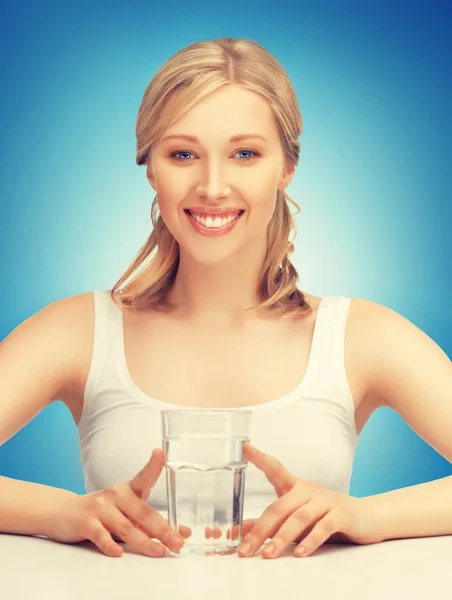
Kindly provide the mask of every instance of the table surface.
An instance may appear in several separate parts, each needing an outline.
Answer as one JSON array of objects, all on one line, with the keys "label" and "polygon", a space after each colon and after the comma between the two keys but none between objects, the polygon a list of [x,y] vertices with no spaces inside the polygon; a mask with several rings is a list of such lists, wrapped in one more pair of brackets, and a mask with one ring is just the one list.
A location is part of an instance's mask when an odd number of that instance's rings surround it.
[{"label": "table surface", "polygon": [[452,596],[452,536],[394,540],[371,545],[325,544],[309,557],[296,559],[292,554],[295,544],[288,548],[284,554],[275,559],[265,559],[258,553],[250,558],[240,558],[237,554],[211,557],[185,556],[172,556],[153,558],[137,554],[125,544],[123,555],[118,558],[105,556],[93,543],[87,541],[76,544],[62,544],[43,537],[6,534],[0,534],[0,596],[6,600],[26,599],[35,600],[84,600],[99,599],[144,600],[148,599],[169,600],[177,599],[248,600],[274,598],[330,599],[411,599],[451,600]]}]

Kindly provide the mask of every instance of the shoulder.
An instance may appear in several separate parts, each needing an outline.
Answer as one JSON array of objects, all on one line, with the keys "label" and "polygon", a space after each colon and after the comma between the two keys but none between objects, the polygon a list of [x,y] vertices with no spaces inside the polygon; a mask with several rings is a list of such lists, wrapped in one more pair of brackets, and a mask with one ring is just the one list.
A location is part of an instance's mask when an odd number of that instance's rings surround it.
[{"label": "shoulder", "polygon": [[86,330],[86,320],[92,315],[94,302],[92,292],[77,295],[56,300],[46,305],[23,321],[8,337],[16,334],[16,332],[30,330],[40,330],[45,331],[49,340],[66,336],[69,334],[77,336],[80,326],[84,324]]},{"label": "shoulder", "polygon": [[79,380],[91,348],[93,336],[93,298],[90,292],[52,302],[30,316],[14,328],[0,343],[0,378],[3,383],[4,397],[10,401],[12,406],[22,406],[24,411],[39,409],[49,402],[62,399],[65,392],[74,388]]},{"label": "shoulder", "polygon": [[66,393],[72,394],[79,383],[83,362],[89,354],[89,345],[92,338],[92,323],[93,303],[92,294],[88,293],[52,302],[23,321],[0,342],[0,378],[2,382],[2,394],[0,410],[2,417],[0,432],[0,445],[43,408],[53,401],[64,400]]},{"label": "shoulder", "polygon": [[367,420],[373,411],[382,406],[388,406],[388,400],[376,390],[373,384],[375,362],[379,360],[375,342],[376,336],[384,316],[389,310],[384,306],[364,298],[350,298],[345,333],[345,362],[349,382],[355,398],[355,406],[360,409],[356,421]]},{"label": "shoulder", "polygon": [[[374,352],[383,351],[388,344],[394,344],[400,347],[400,345],[409,342],[413,337],[418,338],[426,335],[408,319],[396,311],[386,306],[364,298],[350,298],[350,310],[351,318],[360,328],[362,341]],[[372,358],[379,358],[377,354]]]},{"label": "shoulder", "polygon": [[433,373],[436,373],[437,379],[450,377],[450,360],[442,349],[423,331],[407,318],[389,307],[361,298],[352,298],[350,306],[350,323],[359,367],[364,374],[368,392],[383,398],[385,404],[398,410],[405,398],[415,392],[410,387],[416,380],[419,388],[421,376],[433,386]]},{"label": "shoulder", "polygon": [[396,342],[400,337],[405,319],[398,313],[383,305],[364,298],[350,298],[349,312],[347,323],[347,336],[353,349],[357,367],[367,378],[368,387],[371,383],[372,367],[381,359],[386,347]]},{"label": "shoulder", "polygon": [[[76,295],[59,299],[54,301],[48,305],[40,312],[47,328],[47,341],[54,342],[60,341],[65,344],[67,358],[71,361],[71,371],[67,381],[67,388],[63,390],[63,402],[66,395],[71,395],[74,391],[78,392],[86,377],[87,365],[89,366],[94,338],[94,292],[85,292]],[[55,344],[58,348],[62,344]]]},{"label": "shoulder", "polygon": [[93,308],[94,300],[94,292],[90,291],[67,297],[62,298],[54,301],[44,308],[46,309],[70,314],[73,316],[82,316],[89,310]]},{"label": "shoulder", "polygon": [[348,380],[355,399],[357,430],[361,430],[364,424],[376,409],[383,406],[390,407],[390,397],[380,385],[376,385],[380,376],[378,369],[386,352],[387,346],[394,347],[393,341],[400,336],[400,324],[404,319],[401,315],[383,305],[364,298],[355,298],[350,298],[345,333],[345,361]]},{"label": "shoulder", "polygon": [[76,341],[85,337],[87,333],[92,334],[94,322],[94,292],[91,291],[60,299],[53,302],[47,308],[53,312],[55,319],[65,326],[66,331],[70,331],[73,335],[73,340]]},{"label": "shoulder", "polygon": [[56,327],[51,330],[56,334],[60,331],[71,334],[71,339],[76,340],[87,331],[91,329],[94,321],[94,296],[93,292],[87,292],[56,300],[49,304],[37,314],[40,315],[47,320],[49,325],[54,323]]}]

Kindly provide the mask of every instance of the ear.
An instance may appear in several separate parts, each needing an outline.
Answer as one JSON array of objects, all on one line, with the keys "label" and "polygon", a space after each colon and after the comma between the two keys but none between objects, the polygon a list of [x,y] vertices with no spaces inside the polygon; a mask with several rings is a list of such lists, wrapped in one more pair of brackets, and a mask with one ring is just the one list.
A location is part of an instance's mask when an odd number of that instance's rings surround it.
[{"label": "ear", "polygon": [[287,187],[291,181],[295,173],[295,165],[291,164],[286,167],[281,176],[278,183],[278,189],[283,189]]}]

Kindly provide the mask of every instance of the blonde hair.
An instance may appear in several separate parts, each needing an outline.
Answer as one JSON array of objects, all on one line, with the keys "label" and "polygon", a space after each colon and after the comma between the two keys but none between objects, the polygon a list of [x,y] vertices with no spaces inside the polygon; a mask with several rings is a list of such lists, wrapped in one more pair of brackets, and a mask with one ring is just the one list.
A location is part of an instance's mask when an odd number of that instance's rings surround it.
[{"label": "blonde hair", "polygon": [[[215,90],[226,84],[235,83],[260,95],[271,107],[275,123],[278,129],[286,164],[298,165],[300,145],[298,139],[302,129],[302,121],[293,87],[287,75],[275,58],[253,40],[225,38],[196,42],[174,54],[157,72],[147,87],[138,112],[136,124],[137,151],[136,160],[138,165],[146,164],[151,145],[171,125],[199,101]],[[158,212],[157,195],[150,210],[153,230],[136,257],[111,290],[112,299],[136,310],[141,307],[168,312],[176,307],[166,298],[177,273],[179,261],[179,246]],[[280,316],[301,316],[312,310],[301,291],[297,289],[298,274],[289,258],[295,247],[288,238],[291,231],[296,235],[296,224],[286,201],[290,201],[300,213],[300,207],[282,190],[278,188],[275,210],[267,229],[267,251],[261,270],[257,292],[258,304],[246,308],[247,311],[268,309]]]}]

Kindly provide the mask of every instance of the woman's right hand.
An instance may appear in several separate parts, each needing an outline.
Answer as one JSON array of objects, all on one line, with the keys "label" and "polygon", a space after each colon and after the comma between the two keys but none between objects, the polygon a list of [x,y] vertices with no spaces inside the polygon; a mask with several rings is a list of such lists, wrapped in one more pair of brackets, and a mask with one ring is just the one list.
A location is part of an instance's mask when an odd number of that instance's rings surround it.
[{"label": "woman's right hand", "polygon": [[[151,490],[156,483],[164,465],[164,454],[162,449],[158,448],[152,452],[150,460],[136,476],[130,481],[110,486],[100,491],[80,496],[76,495],[65,499],[61,505],[57,507],[53,516],[48,537],[53,540],[65,543],[74,543],[90,539],[107,556],[117,557],[122,555],[123,549],[115,540],[124,541],[134,550],[149,556],[160,557],[167,555],[166,546],[174,552],[179,552],[184,543],[184,538],[191,536],[191,530],[184,526],[179,526],[179,533],[170,527],[167,520],[146,502]],[[151,540],[151,537],[161,540],[164,544]]]}]

